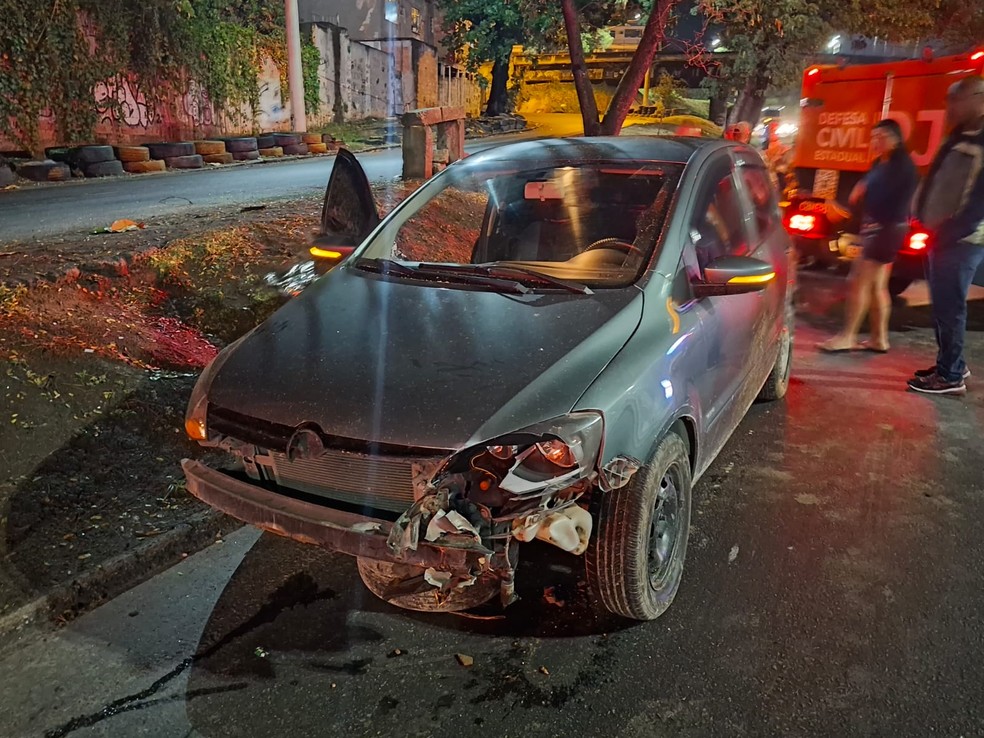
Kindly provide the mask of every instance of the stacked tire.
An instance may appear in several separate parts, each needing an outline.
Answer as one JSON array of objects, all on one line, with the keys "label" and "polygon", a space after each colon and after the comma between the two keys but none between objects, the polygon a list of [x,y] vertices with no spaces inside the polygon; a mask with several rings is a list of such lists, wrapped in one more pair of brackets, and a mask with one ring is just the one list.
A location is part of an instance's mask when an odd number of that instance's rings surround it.
[{"label": "stacked tire", "polygon": [[125,171],[132,174],[141,174],[166,171],[165,161],[152,159],[149,148],[145,146],[117,146],[115,150],[116,157],[120,160]]},{"label": "stacked tire", "polygon": [[[124,169],[112,146],[104,145],[84,145],[70,148],[53,148],[46,150],[46,155],[52,160],[66,165],[71,169],[79,170],[88,178],[112,176],[119,176],[124,174]],[[59,181],[57,178],[53,179],[49,174],[48,181]],[[55,177],[61,177],[64,170]]]},{"label": "stacked tire", "polygon": [[230,164],[234,162],[234,158],[232,154],[227,151],[225,142],[220,140],[203,140],[194,142],[196,153],[202,157],[205,163],[210,164]]},{"label": "stacked tire", "polygon": [[146,145],[152,159],[165,162],[167,169],[201,169],[204,165],[204,160],[196,151],[194,143],[186,142],[163,142],[159,143],[150,143]]},{"label": "stacked tire", "polygon": [[72,176],[72,171],[67,163],[53,160],[49,158],[41,161],[28,161],[17,164],[15,168],[17,175],[33,181],[42,182],[48,181],[55,182],[69,180]]},{"label": "stacked tire", "polygon": [[231,154],[234,160],[239,161],[251,161],[260,159],[260,155],[257,138],[253,137],[236,137],[223,139],[227,152]]},{"label": "stacked tire", "polygon": [[328,152],[328,147],[323,141],[323,134],[312,134],[306,133],[301,135],[302,143],[308,147],[308,153],[313,154],[324,154]]},{"label": "stacked tire", "polygon": [[275,145],[281,147],[285,155],[305,155],[309,153],[307,144],[303,143],[301,135],[293,133],[274,133]]}]

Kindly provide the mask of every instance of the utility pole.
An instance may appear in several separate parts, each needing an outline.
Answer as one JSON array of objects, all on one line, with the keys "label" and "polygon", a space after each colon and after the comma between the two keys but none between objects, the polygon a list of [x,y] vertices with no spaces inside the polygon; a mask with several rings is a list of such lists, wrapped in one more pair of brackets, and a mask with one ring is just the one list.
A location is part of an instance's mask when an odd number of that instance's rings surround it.
[{"label": "utility pole", "polygon": [[297,0],[286,0],[285,12],[288,59],[288,78],[293,126],[293,130],[301,133],[306,132],[306,121],[304,87],[301,54],[299,19]]}]

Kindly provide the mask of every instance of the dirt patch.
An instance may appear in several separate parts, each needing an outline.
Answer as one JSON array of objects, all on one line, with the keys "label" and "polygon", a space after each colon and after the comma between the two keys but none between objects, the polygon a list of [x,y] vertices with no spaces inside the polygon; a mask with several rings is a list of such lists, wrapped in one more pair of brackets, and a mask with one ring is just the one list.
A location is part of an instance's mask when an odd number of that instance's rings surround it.
[{"label": "dirt patch", "polygon": [[[184,457],[203,458],[204,452],[183,433],[183,415],[197,375],[221,347],[261,322],[288,299],[267,277],[307,263],[307,249],[318,222],[320,202],[304,201],[210,221],[192,217],[170,226],[162,243],[161,232],[150,229],[97,238],[79,237],[61,252],[53,246],[32,255],[2,262],[5,277],[17,276],[0,286],[0,615],[7,614],[41,593],[87,575],[124,553],[146,550],[148,543],[199,518],[207,509],[186,491],[179,463]],[[375,196],[384,213],[415,189],[410,184],[377,188]]]}]

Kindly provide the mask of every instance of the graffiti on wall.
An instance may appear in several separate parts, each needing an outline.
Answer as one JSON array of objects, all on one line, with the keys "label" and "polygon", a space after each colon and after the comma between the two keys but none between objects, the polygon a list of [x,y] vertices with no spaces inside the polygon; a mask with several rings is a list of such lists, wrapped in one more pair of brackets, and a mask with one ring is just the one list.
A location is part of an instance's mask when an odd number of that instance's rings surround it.
[{"label": "graffiti on wall", "polygon": [[159,116],[155,114],[136,80],[125,77],[119,77],[100,82],[94,87],[94,97],[98,112],[100,124],[106,123],[146,129],[159,122]]},{"label": "graffiti on wall", "polygon": [[284,106],[284,97],[282,93],[281,79],[279,69],[272,59],[266,58],[260,71],[259,78],[259,109],[257,113],[257,121],[261,130],[270,130],[277,129],[281,124],[290,120],[290,113]]},{"label": "graffiti on wall", "polygon": [[196,127],[208,127],[217,125],[215,109],[204,87],[193,79],[182,99],[183,105],[183,111],[189,121]]}]

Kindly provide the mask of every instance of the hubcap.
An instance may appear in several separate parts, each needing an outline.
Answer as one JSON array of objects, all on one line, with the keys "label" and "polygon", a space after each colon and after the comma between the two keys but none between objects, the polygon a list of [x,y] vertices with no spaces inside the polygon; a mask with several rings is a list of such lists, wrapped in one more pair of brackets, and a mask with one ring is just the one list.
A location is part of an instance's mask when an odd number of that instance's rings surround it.
[{"label": "hubcap", "polygon": [[680,528],[680,495],[669,469],[661,481],[651,524],[649,551],[649,574],[651,587],[659,590],[667,576],[679,540]]}]

